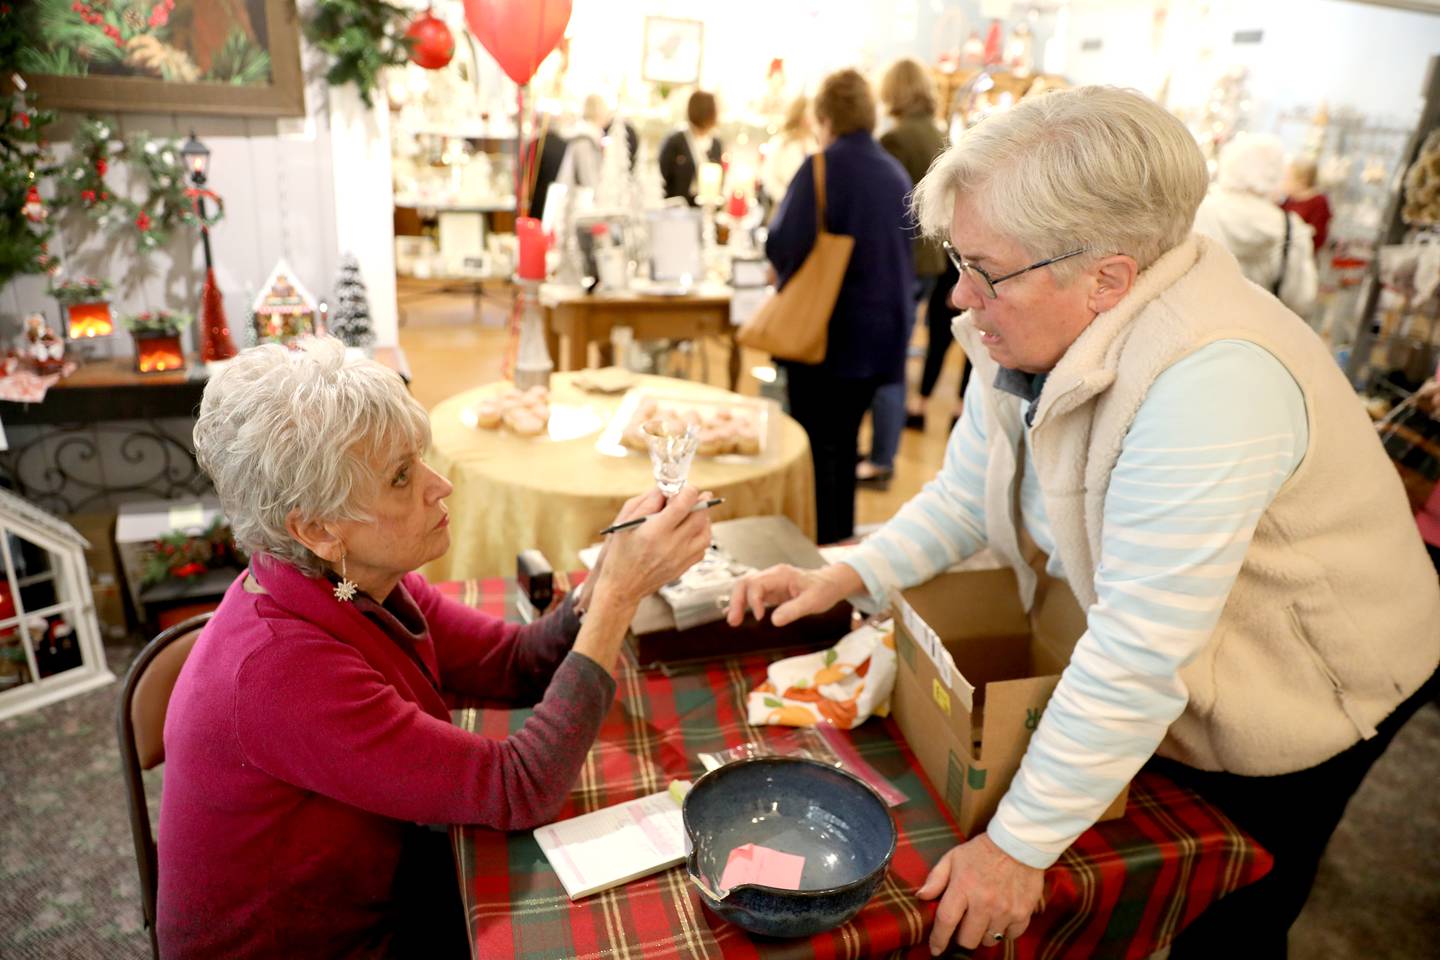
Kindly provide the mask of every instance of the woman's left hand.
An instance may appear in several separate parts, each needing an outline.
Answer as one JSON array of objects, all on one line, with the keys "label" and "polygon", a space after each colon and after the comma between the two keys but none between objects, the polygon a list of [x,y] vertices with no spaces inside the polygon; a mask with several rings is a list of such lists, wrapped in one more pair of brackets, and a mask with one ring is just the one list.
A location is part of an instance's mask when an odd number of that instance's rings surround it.
[{"label": "woman's left hand", "polygon": [[985,833],[947,852],[932,870],[917,894],[922,901],[940,897],[929,942],[932,955],[939,955],[947,949],[952,939],[964,948],[995,947],[1022,935],[1039,906],[1043,890],[1044,871],[1019,862],[1004,852]]}]

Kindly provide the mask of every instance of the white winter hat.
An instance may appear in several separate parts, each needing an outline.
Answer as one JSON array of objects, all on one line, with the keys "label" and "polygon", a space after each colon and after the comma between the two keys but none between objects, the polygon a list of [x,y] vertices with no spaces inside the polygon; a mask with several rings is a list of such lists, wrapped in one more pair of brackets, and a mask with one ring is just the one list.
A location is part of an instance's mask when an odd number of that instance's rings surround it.
[{"label": "white winter hat", "polygon": [[1285,166],[1285,155],[1283,146],[1279,138],[1271,134],[1257,133],[1238,133],[1223,149],[1220,155],[1217,182],[1223,188],[1247,192],[1273,199],[1280,192]]}]

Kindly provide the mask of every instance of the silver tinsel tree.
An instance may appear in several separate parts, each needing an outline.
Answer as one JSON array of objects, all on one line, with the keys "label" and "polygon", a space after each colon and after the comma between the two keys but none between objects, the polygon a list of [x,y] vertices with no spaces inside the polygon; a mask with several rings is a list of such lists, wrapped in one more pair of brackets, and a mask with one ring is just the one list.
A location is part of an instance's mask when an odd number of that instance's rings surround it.
[{"label": "silver tinsel tree", "polygon": [[354,255],[348,253],[342,256],[334,293],[335,306],[330,319],[330,333],[338,338],[348,346],[359,347],[369,347],[374,343],[374,336],[365,284],[361,276],[358,262]]}]

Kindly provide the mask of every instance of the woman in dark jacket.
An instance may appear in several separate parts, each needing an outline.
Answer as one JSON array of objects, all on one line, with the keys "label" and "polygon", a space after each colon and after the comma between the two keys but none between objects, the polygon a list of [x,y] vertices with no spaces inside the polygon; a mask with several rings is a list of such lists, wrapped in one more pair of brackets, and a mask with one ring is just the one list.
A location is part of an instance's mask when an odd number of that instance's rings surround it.
[{"label": "woman in dark jacket", "polygon": [[[945,147],[945,139],[935,118],[937,96],[927,68],[914,58],[904,58],[893,63],[880,82],[880,96],[895,124],[879,138],[880,145],[900,161],[913,185],[925,175],[934,159]],[[906,416],[906,382],[903,369],[899,379],[878,389],[872,405],[872,436],[869,456],[855,468],[858,483],[885,490],[893,476],[894,462]],[[912,240],[915,270],[912,310],[929,300],[948,262],[937,242],[919,236],[917,229]],[[952,311],[941,311],[945,329],[941,332],[940,357],[950,339],[949,322]],[[932,352],[936,333],[931,324]],[[923,430],[923,414],[916,418]]]},{"label": "woman in dark jacket", "polygon": [[[825,160],[827,230],[855,238],[854,249],[829,323],[826,359],[818,366],[786,362],[790,412],[809,434],[814,463],[819,543],[835,542],[852,536],[854,524],[855,463],[859,425],[878,387],[900,379],[913,309],[911,291],[914,274],[906,201],[912,184],[904,168],[876,142],[871,133],[876,121],[875,99],[865,78],[851,68],[827,76],[814,102],[817,133]],[[814,165],[808,161],[796,173],[772,224],[765,250],[782,286],[803,264],[816,239],[816,199]]]},{"label": "woman in dark jacket", "polygon": [[662,144],[658,158],[666,198],[684,197],[692,208],[697,205],[698,180],[699,165],[706,162],[720,163],[723,156],[723,145],[714,134],[718,121],[718,108],[714,94],[698,90],[691,94],[687,103],[687,127],[671,134]]}]

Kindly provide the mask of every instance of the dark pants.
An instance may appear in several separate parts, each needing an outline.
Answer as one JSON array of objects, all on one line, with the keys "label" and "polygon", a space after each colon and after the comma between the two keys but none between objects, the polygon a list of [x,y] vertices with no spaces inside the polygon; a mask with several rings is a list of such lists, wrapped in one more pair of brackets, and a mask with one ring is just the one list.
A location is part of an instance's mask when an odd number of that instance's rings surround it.
[{"label": "dark pants", "polygon": [[1264,878],[1219,900],[1181,933],[1171,947],[1170,960],[1243,956],[1250,958],[1285,958],[1288,931],[1305,904],[1326,846],[1346,808],[1374,761],[1382,754],[1398,730],[1421,707],[1433,700],[1440,686],[1439,671],[1379,725],[1377,735],[1312,768],[1274,777],[1252,777],[1201,771],[1161,758],[1152,759],[1150,766],[1196,791],[1255,839],[1274,857],[1274,867]]},{"label": "dark pants", "polygon": [[[951,328],[952,320],[958,313],[948,300],[954,287],[959,281],[959,276],[953,265],[947,263],[946,272],[940,276],[931,293],[926,313],[928,333],[928,343],[919,392],[924,399],[930,396],[941,372],[945,357],[954,340]],[[959,394],[962,398],[972,369],[967,357],[960,384]]]},{"label": "dark pants", "polygon": [[877,388],[882,382],[881,378],[856,379],[833,376],[817,365],[786,364],[789,414],[807,431],[814,466],[817,520],[817,543],[832,543],[852,537],[854,531],[855,467],[860,424]]},{"label": "dark pants", "polygon": [[469,930],[460,893],[459,881],[448,830],[414,826],[408,832],[394,887],[394,935],[386,956],[402,960],[417,957],[432,957],[438,960],[467,960],[470,956]]}]

